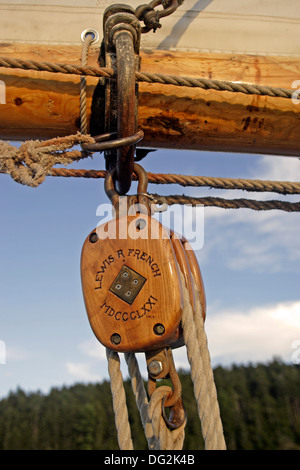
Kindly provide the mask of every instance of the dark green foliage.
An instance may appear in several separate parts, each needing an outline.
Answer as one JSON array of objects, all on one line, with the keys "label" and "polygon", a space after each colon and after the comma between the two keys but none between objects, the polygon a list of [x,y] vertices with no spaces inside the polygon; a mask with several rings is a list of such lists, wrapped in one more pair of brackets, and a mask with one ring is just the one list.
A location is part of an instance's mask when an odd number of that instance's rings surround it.
[{"label": "dark green foliage", "polygon": [[[47,396],[37,393],[24,393],[20,388],[0,401],[0,450],[32,449],[49,450],[114,450],[118,448],[109,382],[93,385],[77,385],[67,388],[53,388]],[[214,370],[214,374],[227,448],[234,450],[300,450],[300,367],[295,365],[286,365],[277,359],[266,365],[261,364],[244,366],[233,366],[229,369],[218,367]],[[188,372],[181,371],[179,375],[182,385],[184,403],[188,419],[184,449],[197,450],[204,447],[191,378]],[[133,440],[135,449],[148,449],[130,383],[126,381],[125,388]]]}]

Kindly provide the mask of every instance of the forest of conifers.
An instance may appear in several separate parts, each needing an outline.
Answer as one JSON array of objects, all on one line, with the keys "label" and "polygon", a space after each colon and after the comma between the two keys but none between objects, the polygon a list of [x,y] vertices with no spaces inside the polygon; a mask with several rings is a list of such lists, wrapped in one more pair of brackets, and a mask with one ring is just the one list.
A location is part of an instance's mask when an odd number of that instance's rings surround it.
[{"label": "forest of conifers", "polygon": [[[0,450],[118,450],[109,381],[97,384],[77,384],[70,387],[54,388],[46,395],[39,393],[25,393],[19,388],[0,401]],[[217,367],[214,373],[226,442],[228,450],[300,450],[300,366],[286,364],[275,358],[271,363],[242,366],[233,366],[229,368]],[[184,449],[193,450],[203,449],[203,442],[201,436],[201,426],[197,411],[192,384],[189,373],[182,371],[180,375],[183,391],[183,398],[188,420],[187,422]],[[147,449],[144,433],[130,383],[125,382],[131,430],[135,449]]]}]

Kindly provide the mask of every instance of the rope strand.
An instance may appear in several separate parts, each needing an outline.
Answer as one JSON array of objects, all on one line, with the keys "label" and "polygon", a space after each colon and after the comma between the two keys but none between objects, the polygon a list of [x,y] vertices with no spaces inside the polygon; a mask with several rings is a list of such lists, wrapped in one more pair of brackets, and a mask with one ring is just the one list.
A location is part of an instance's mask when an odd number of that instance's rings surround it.
[{"label": "rope strand", "polygon": [[[170,75],[158,74],[142,72],[136,72],[136,80],[140,82],[153,83],[158,83],[164,85],[170,85],[184,87],[200,88],[204,90],[212,89],[216,91],[225,91],[229,92],[282,98],[286,99],[290,99],[295,91],[279,87],[275,87],[244,83],[241,82],[237,83],[228,81]],[[44,71],[48,72],[89,76],[95,77],[116,78],[113,70],[105,67],[101,68],[99,67],[81,66],[73,64],[41,62],[31,60],[13,59],[12,58],[0,57],[0,67],[22,69],[27,70]]]},{"label": "rope strand", "polygon": [[128,412],[126,402],[126,398],[120,366],[120,361],[119,356],[116,352],[106,349],[106,352],[108,364],[108,369],[111,381],[110,380],[113,403],[113,407],[115,415],[115,421],[117,432],[119,446],[121,450],[133,450],[133,445],[129,423]]},{"label": "rope strand", "polygon": [[182,205],[190,205],[195,206],[199,205],[208,206],[213,206],[221,208],[230,209],[246,208],[258,211],[271,210],[281,210],[287,212],[300,212],[300,202],[294,202],[296,203],[278,200],[259,201],[250,199],[228,199],[213,197],[199,197],[199,198],[190,196],[180,195],[160,196],[156,194],[150,194],[148,195],[160,204],[166,203],[169,205],[177,204]]},{"label": "rope strand", "polygon": [[[87,96],[86,98],[87,86],[86,77],[82,76],[80,79],[80,129],[82,134],[86,134],[88,126],[87,123]],[[82,48],[81,63],[82,67],[86,67],[88,59],[89,48],[94,39],[94,38],[91,34],[87,34],[85,37]]]},{"label": "rope strand", "polygon": [[[282,181],[258,180],[244,179],[201,176],[174,174],[161,174],[148,172],[147,174],[149,183],[158,184],[178,184],[184,187],[209,187],[219,189],[228,189],[230,190],[237,189],[256,192],[274,192],[285,195],[290,194],[300,194],[300,183],[296,182]],[[105,178],[106,174],[106,170],[91,170],[79,169],[57,168],[52,168],[47,176],[64,177],[102,178]],[[136,176],[133,174],[133,180],[137,180]]]}]

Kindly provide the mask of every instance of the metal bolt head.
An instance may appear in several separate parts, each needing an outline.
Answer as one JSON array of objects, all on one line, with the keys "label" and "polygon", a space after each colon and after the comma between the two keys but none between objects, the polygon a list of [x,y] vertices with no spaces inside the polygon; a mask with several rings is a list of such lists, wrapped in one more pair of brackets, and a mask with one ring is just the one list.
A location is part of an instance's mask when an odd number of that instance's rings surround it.
[{"label": "metal bolt head", "polygon": [[165,328],[162,324],[158,323],[154,325],[153,329],[155,334],[158,335],[163,335],[165,332]]},{"label": "metal bolt head", "polygon": [[163,366],[161,361],[153,360],[148,365],[147,370],[148,368],[148,373],[153,376],[158,376],[163,370]]},{"label": "metal bolt head", "polygon": [[116,345],[120,344],[121,340],[121,336],[119,334],[115,333],[114,333],[111,337],[110,339],[113,344]]},{"label": "metal bolt head", "polygon": [[96,232],[94,232],[90,234],[89,240],[92,244],[93,243],[97,242],[98,238],[98,236]]}]

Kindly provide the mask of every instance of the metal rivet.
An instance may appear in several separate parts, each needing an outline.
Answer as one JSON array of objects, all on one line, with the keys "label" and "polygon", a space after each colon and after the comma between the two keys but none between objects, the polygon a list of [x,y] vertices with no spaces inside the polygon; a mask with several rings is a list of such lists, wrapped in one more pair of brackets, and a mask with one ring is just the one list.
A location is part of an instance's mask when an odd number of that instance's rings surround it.
[{"label": "metal rivet", "polygon": [[121,287],[121,283],[120,285],[119,283],[115,285],[115,288],[118,290],[120,290],[122,286]]},{"label": "metal rivet", "polygon": [[89,240],[92,244],[93,243],[97,242],[98,238],[98,236],[96,232],[95,232],[91,233],[91,234],[89,238]]},{"label": "metal rivet", "polygon": [[128,278],[128,274],[129,275],[127,271],[124,271],[122,275],[123,278]]},{"label": "metal rivet", "polygon": [[128,297],[130,297],[132,294],[133,293],[129,290],[124,294]]},{"label": "metal rivet", "polygon": [[120,344],[121,340],[121,336],[118,334],[116,333],[112,335],[110,339],[112,341],[110,342],[116,345]]},{"label": "metal rivet", "polygon": [[156,335],[163,335],[165,331],[165,327],[161,324],[159,323],[155,325],[154,324],[153,330]]},{"label": "metal rivet", "polygon": [[139,282],[138,279],[133,279],[132,284],[135,286],[137,286]]}]

